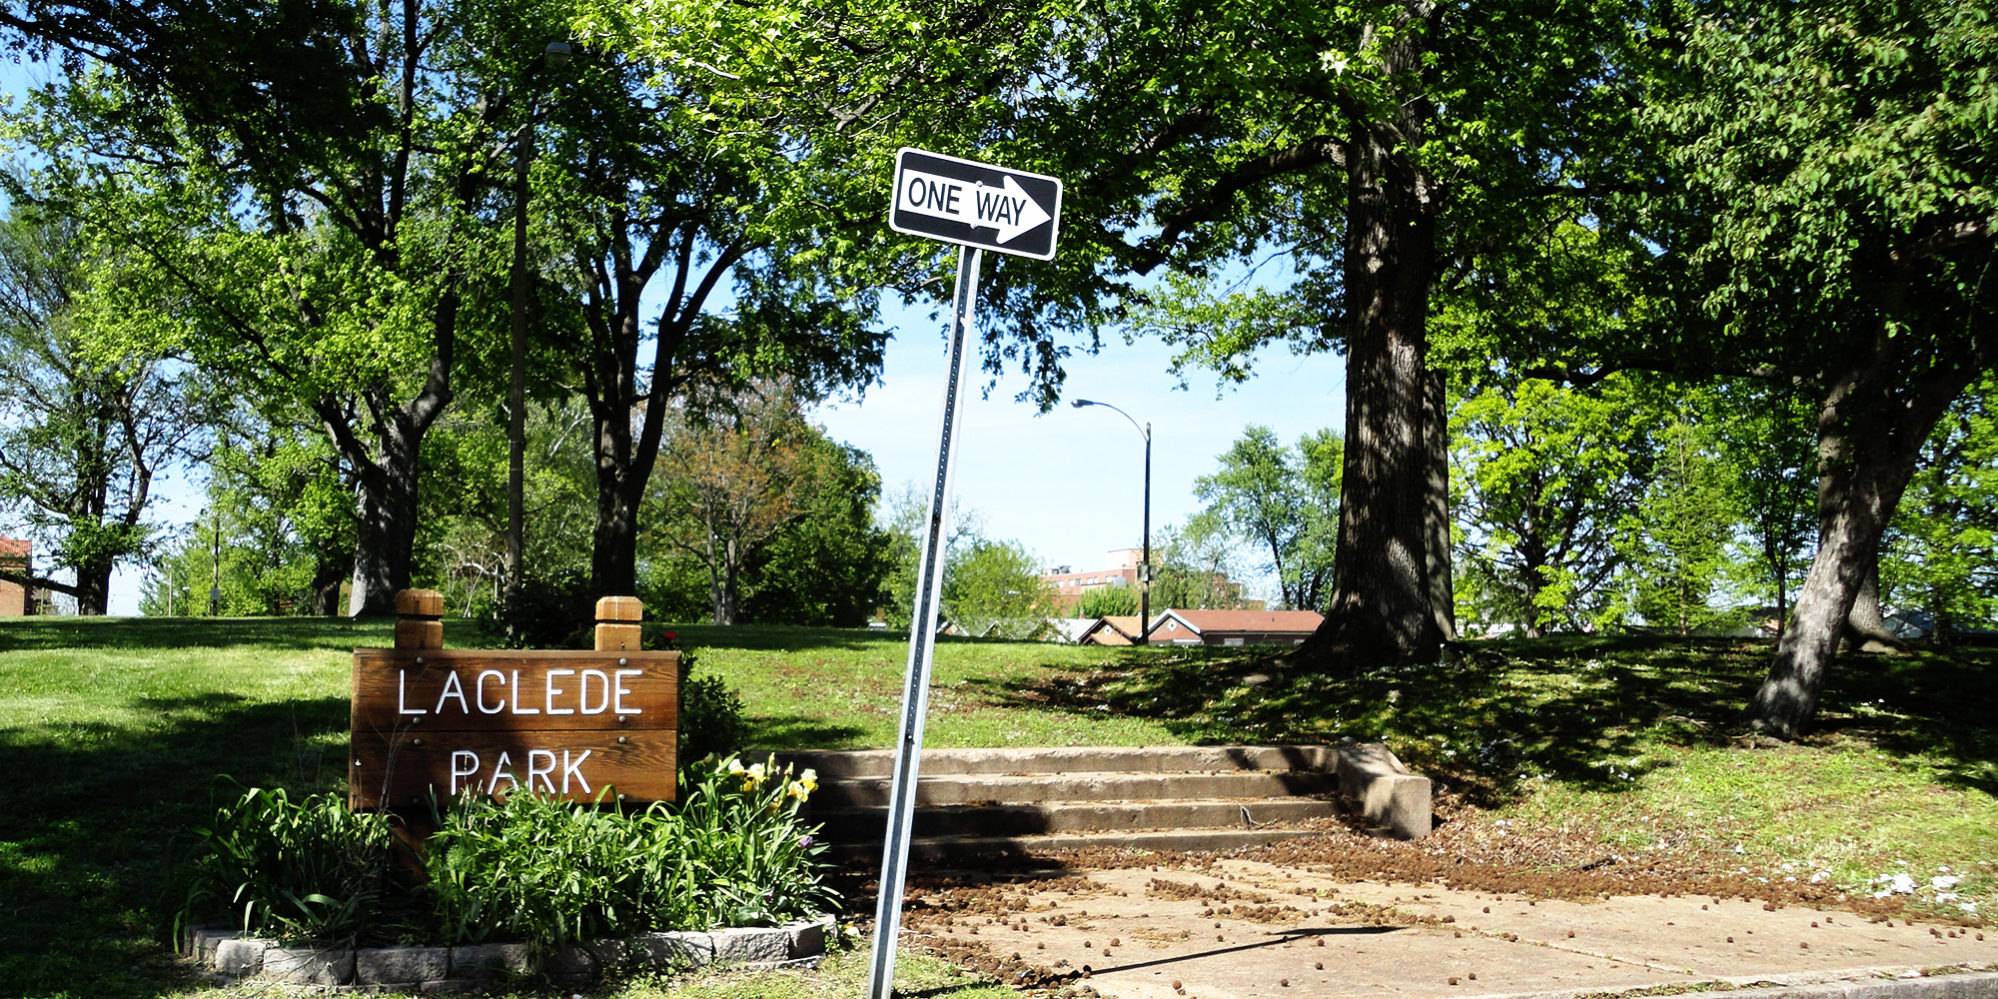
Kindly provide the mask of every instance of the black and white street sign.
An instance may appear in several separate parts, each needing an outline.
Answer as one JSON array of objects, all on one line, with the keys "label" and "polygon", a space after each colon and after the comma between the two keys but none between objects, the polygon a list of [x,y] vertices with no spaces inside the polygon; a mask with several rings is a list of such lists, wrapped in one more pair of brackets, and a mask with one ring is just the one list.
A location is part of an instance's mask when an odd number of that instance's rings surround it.
[{"label": "black and white street sign", "polygon": [[898,152],[890,224],[895,231],[998,252],[1046,260],[1053,258],[1062,196],[1062,182],[1055,178],[904,147]]}]

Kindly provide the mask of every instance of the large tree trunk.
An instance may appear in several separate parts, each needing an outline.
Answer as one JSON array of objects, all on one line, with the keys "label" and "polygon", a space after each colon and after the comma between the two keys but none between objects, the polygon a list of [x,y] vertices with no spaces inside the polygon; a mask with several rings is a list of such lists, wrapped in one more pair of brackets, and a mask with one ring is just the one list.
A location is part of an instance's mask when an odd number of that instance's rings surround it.
[{"label": "large tree trunk", "polygon": [[388,453],[381,462],[364,471],[357,489],[359,510],[356,537],[356,552],[347,611],[350,616],[368,616],[394,613],[394,593],[411,585],[411,567],[418,516],[417,471],[414,442],[405,454]]},{"label": "large tree trunk", "polygon": [[1878,561],[1877,556],[1867,568],[1846,621],[1843,638],[1847,647],[1866,652],[1890,652],[1905,649],[1905,644],[1888,630],[1881,608]]},{"label": "large tree trunk", "polygon": [[1876,343],[1870,364],[1853,369],[1828,393],[1819,418],[1819,546],[1810,573],[1798,596],[1793,620],[1780,641],[1766,677],[1747,710],[1752,727],[1786,740],[1801,736],[1815,715],[1823,682],[1868,576],[1876,571],[1881,536],[1912,475],[1921,446],[1945,411],[1977,372],[1975,364],[1938,364],[1903,392],[1893,389],[1896,344],[1883,333]]},{"label": "large tree trunk", "polygon": [[1342,505],[1334,567],[1334,592],[1323,623],[1299,653],[1304,660],[1348,668],[1430,659],[1439,652],[1444,633],[1434,603],[1431,488],[1433,471],[1428,424],[1431,378],[1426,365],[1426,313],[1435,260],[1437,194],[1399,145],[1413,140],[1376,126],[1363,130],[1348,147],[1348,228],[1343,276],[1351,326],[1347,346],[1347,413]]},{"label": "large tree trunk", "polygon": [[592,550],[592,589],[597,596],[630,595],[636,593],[636,533],[640,490],[633,488],[628,477],[632,474],[629,433],[625,435],[623,462],[599,463],[596,516]]},{"label": "large tree trunk", "polygon": [[1431,369],[1426,380],[1427,389],[1424,400],[1424,429],[1427,462],[1425,516],[1427,538],[1426,559],[1430,608],[1441,641],[1454,641],[1457,636],[1454,613],[1448,449],[1449,441],[1447,390],[1444,371]]},{"label": "large tree trunk", "polygon": [[[424,390],[408,403],[398,407],[377,396],[370,408],[381,415],[372,429],[372,442],[364,441],[355,433],[341,401],[329,397],[318,400],[314,407],[353,474],[358,510],[353,571],[347,611],[351,617],[393,614],[395,592],[410,587],[416,533],[420,515],[419,492],[420,446],[424,434],[449,403],[450,333],[439,332],[440,352],[433,358],[430,378]],[[448,329],[448,317],[439,320],[441,329]]]},{"label": "large tree trunk", "polygon": [[108,560],[100,563],[75,566],[78,614],[84,616],[102,616],[108,612],[108,597],[113,566]]}]

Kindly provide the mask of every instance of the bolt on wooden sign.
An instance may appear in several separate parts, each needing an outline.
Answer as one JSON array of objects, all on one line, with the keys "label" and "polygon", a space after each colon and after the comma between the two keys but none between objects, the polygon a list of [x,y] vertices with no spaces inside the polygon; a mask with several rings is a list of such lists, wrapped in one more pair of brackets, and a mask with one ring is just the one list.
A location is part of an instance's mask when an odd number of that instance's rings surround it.
[{"label": "bolt on wooden sign", "polygon": [[674,800],[678,734],[679,653],[640,650],[638,600],[619,596],[599,601],[596,651],[543,651],[448,650],[441,648],[441,595],[431,591],[405,591],[397,595],[396,649],[360,649],[354,653],[349,802],[356,809],[409,807],[468,793],[503,797],[522,790],[574,802]]}]

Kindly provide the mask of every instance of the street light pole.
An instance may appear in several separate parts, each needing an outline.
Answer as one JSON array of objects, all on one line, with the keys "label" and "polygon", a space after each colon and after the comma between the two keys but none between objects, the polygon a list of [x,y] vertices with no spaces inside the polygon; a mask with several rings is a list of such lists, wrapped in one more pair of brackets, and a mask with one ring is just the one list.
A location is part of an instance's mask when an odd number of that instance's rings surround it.
[{"label": "street light pole", "polygon": [[1142,424],[1121,409],[1111,404],[1085,399],[1077,399],[1072,402],[1073,407],[1099,406],[1110,409],[1125,417],[1141,434],[1144,444],[1143,478],[1142,557],[1137,572],[1140,591],[1140,619],[1139,632],[1134,644],[1149,645],[1149,592],[1152,573],[1149,525],[1152,436],[1150,422]]}]

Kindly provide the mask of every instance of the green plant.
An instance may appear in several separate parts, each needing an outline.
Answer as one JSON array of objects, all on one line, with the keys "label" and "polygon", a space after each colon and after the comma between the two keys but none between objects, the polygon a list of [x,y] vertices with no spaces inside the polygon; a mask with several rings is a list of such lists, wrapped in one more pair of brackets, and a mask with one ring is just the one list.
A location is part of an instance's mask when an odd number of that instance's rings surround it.
[{"label": "green plant", "polygon": [[287,939],[343,940],[365,932],[382,913],[382,901],[390,885],[395,840],[386,815],[349,811],[340,796],[322,793],[294,802],[283,789],[252,788],[217,810],[211,825],[196,832],[208,849],[199,866],[188,911],[220,901],[233,910],[245,932]]},{"label": "green plant", "polygon": [[750,734],[742,697],[718,675],[708,674],[696,677],[689,675],[691,656],[682,659],[682,680],[680,696],[679,758],[684,766],[742,750]]},{"label": "green plant", "polygon": [[799,810],[817,788],[816,773],[809,769],[795,774],[789,766],[777,768],[772,761],[746,766],[733,757],[685,786],[678,818],[693,867],[705,873],[708,892],[701,900],[708,920],[723,925],[768,925],[828,909],[838,898],[815,874],[826,846],[798,820]]}]

